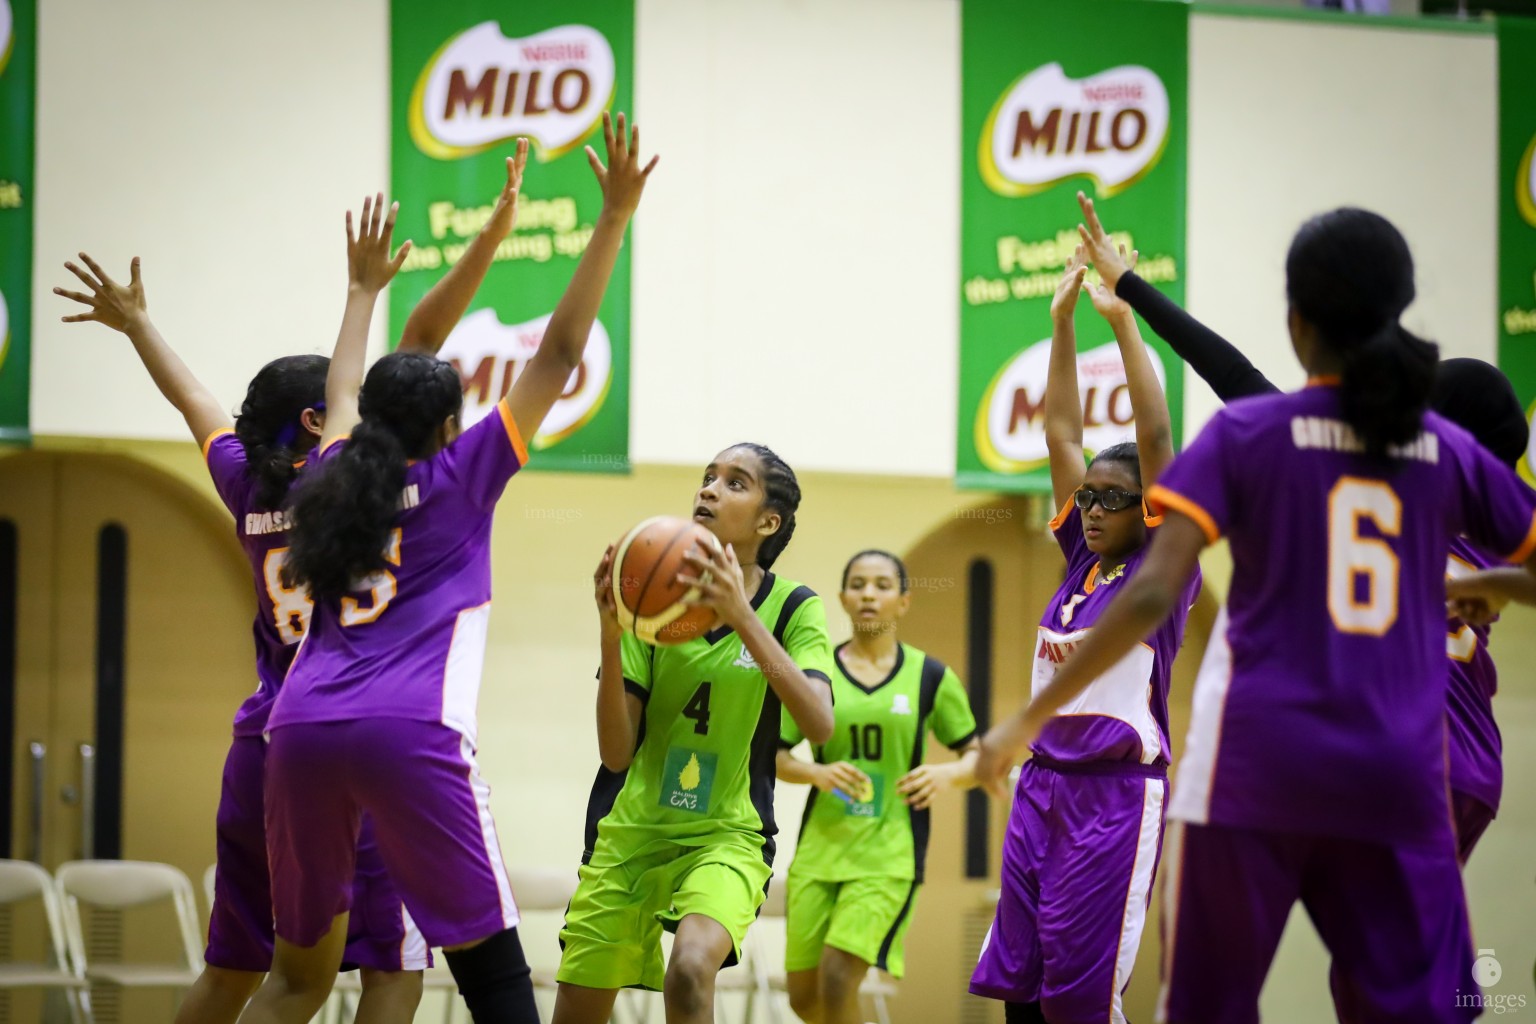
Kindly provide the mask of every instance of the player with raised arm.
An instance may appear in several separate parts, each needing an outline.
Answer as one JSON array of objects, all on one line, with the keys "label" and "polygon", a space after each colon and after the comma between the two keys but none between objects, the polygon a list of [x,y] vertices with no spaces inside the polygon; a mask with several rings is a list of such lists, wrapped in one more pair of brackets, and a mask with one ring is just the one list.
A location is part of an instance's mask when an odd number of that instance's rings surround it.
[{"label": "player with raised arm", "polygon": [[[1168,735],[1168,695],[1172,668],[1200,582],[1196,574],[1182,582],[1173,613],[1148,641],[1100,668],[1069,710],[1025,746],[1006,749],[1009,760],[1032,751],[1020,775],[1004,845],[1001,899],[969,991],[1008,1002],[1008,1022],[1122,1021],[1121,1004],[1142,934],[1161,847],[1171,748]],[[1145,569],[1149,542],[1162,521],[1148,514],[1143,497],[1173,458],[1171,423],[1165,398],[1130,308],[1101,284],[1088,289],[1093,306],[1111,325],[1122,357],[1135,419],[1136,442],[1104,448],[1084,472],[1083,421],[1073,315],[1086,275],[1087,259],[1081,246],[1067,266],[1051,307],[1053,330],[1046,400],[1046,435],[1058,514],[1050,525],[1068,563],[1066,577],[1039,622],[1031,691],[1039,698],[1071,651],[1107,627],[1102,618],[1112,599]],[[996,771],[977,778],[995,784]]]}]

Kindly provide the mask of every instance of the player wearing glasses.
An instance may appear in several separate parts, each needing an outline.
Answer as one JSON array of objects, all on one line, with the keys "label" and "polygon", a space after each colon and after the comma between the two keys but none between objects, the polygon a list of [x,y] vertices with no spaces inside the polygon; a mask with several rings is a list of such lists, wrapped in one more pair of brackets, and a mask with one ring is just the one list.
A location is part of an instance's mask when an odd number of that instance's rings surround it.
[{"label": "player wearing glasses", "polygon": [[[1124,1021],[1121,1003],[1142,934],[1161,842],[1170,755],[1167,703],[1171,669],[1200,580],[1196,572],[1174,614],[1155,634],[1097,679],[1043,731],[1019,777],[1004,846],[1001,899],[969,991],[1007,1002],[1007,1022]],[[1085,286],[1086,257],[1081,247],[1068,264],[1051,306],[1053,330],[1045,409],[1049,462],[1058,515],[1049,524],[1067,560],[1066,577],[1039,621],[1031,688],[1037,695],[1141,563],[1157,520],[1147,515],[1142,497],[1174,455],[1168,407],[1130,307],[1101,285]],[[1135,441],[1105,448],[1085,467],[1073,313],[1082,290],[1113,329],[1124,363],[1135,420]]]}]

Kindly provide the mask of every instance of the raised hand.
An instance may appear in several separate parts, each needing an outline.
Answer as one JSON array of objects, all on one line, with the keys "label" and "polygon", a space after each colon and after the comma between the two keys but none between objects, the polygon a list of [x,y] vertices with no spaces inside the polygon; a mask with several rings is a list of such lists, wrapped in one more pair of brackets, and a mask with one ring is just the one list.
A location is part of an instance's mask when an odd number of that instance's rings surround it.
[{"label": "raised hand", "polygon": [[626,137],[626,119],[623,113],[618,113],[616,128],[608,112],[603,115],[604,140],[608,162],[606,168],[591,146],[586,147],[587,156],[603,193],[605,211],[625,215],[632,214],[639,204],[642,192],[651,172],[659,160],[659,156],[654,156],[642,169],[639,164],[639,147],[638,126],[633,126]]},{"label": "raised hand", "polygon": [[354,234],[353,215],[349,209],[346,216],[349,286],[357,290],[376,294],[386,286],[403,264],[412,244],[409,240],[402,244],[398,252],[391,258],[392,235],[398,211],[398,203],[392,204],[385,216],[382,192],[373,197],[364,199],[359,230]]},{"label": "raised hand", "polygon": [[79,257],[89,269],[88,273],[72,262],[65,262],[65,268],[91,289],[91,295],[56,287],[53,293],[85,305],[88,311],[61,317],[62,321],[68,323],[97,322],[126,334],[132,324],[147,316],[147,305],[140,273],[140,259],[134,256],[130,265],[130,281],[126,286],[116,283],[87,253],[81,252]]},{"label": "raised hand", "polygon": [[1074,315],[1079,293],[1083,288],[1083,283],[1087,268],[1087,261],[1084,248],[1079,245],[1068,261],[1051,303],[1050,312],[1053,321],[1070,321]]},{"label": "raised hand", "polygon": [[694,548],[684,555],[684,561],[695,574],[678,573],[677,582],[686,586],[699,588],[699,597],[691,603],[713,608],[717,614],[717,620],[735,628],[746,619],[755,615],[745,590],[744,574],[732,546],[728,545],[721,549],[711,546]]},{"label": "raised hand", "polygon": [[1092,200],[1080,191],[1077,196],[1086,224],[1078,224],[1078,231],[1089,259],[1107,288],[1113,293],[1121,276],[1130,269],[1121,249],[1110,239],[1098,217]]},{"label": "raised hand", "polygon": [[510,234],[515,224],[519,195],[528,153],[528,139],[520,138],[517,143],[515,156],[506,159],[507,180],[484,230],[502,239]]},{"label": "raised hand", "polygon": [[[1097,282],[1083,285],[1096,311],[1107,320],[1131,316],[1133,312],[1129,304],[1117,297],[1112,288],[1105,283],[1101,277]],[[1122,244],[1117,250],[1126,270],[1134,270],[1139,258],[1139,251],[1133,250],[1128,256]]]},{"label": "raised hand", "polygon": [[609,544],[594,574],[595,599],[604,628],[611,628],[615,630],[619,628],[615,599],[612,587],[612,577],[614,545]]}]

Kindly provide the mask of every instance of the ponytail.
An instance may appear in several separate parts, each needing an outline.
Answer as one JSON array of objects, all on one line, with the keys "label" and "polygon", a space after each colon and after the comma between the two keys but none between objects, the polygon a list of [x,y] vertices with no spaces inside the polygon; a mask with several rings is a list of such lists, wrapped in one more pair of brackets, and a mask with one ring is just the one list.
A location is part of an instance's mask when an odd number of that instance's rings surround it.
[{"label": "ponytail", "polygon": [[359,580],[383,569],[390,531],[398,520],[409,460],[432,455],[442,423],[462,409],[462,391],[458,373],[447,363],[426,355],[396,353],[381,358],[369,371],[358,400],[359,421],[343,449],[321,463],[295,490],[288,535],[289,552],[282,578],[288,587],[306,583],[314,600],[336,599],[354,590]]},{"label": "ponytail", "polygon": [[1291,243],[1286,262],[1287,293],[1292,308],[1316,331],[1319,340],[1342,364],[1341,398],[1343,415],[1371,457],[1385,457],[1390,447],[1411,442],[1420,432],[1435,379],[1439,347],[1410,333],[1398,321],[1415,296],[1413,259],[1406,240],[1389,221],[1377,214],[1357,208],[1341,208],[1315,217],[1303,224]]},{"label": "ponytail", "polygon": [[265,365],[251,381],[235,425],[235,434],[245,452],[247,471],[256,483],[255,500],[258,506],[269,509],[281,508],[297,473],[296,462],[303,457],[307,445],[301,445],[300,438],[305,434],[301,419],[308,409],[324,409],[325,381],[330,359],[317,355],[281,357]]},{"label": "ponytail", "polygon": [[756,560],[759,567],[768,571],[791,540],[796,528],[796,514],[801,498],[801,491],[795,473],[779,455],[765,445],[744,442],[733,446],[751,451],[760,459],[764,478],[764,506],[780,513],[780,524],[776,532],[763,540],[759,546]]},{"label": "ponytail", "polygon": [[1406,445],[1422,431],[1422,417],[1429,404],[1438,358],[1438,346],[1417,337],[1395,321],[1356,344],[1339,349],[1344,366],[1340,392],[1344,420],[1352,427],[1370,456],[1384,457],[1391,446]]},{"label": "ponytail", "polygon": [[338,598],[353,590],[354,582],[385,568],[384,551],[397,516],[407,471],[407,456],[399,440],[382,424],[365,421],[358,423],[345,447],[333,458],[325,461],[295,494],[284,575],[285,585],[307,584],[314,600]]}]

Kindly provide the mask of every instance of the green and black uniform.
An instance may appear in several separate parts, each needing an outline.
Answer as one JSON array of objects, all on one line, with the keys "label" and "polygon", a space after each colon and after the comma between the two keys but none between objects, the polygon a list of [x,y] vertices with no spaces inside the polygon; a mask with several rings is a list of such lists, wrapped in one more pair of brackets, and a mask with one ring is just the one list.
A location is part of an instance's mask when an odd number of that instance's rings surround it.
[{"label": "green and black uniform", "polygon": [[[625,688],[645,704],[634,758],[626,772],[599,771],[591,794],[580,883],[566,914],[558,981],[596,988],[642,987],[660,991],[665,976],[659,936],[688,914],[701,914],[719,922],[731,934],[736,952],[764,897],[775,849],[773,802],[777,740],[793,723],[739,635],[725,627],[680,645],[655,647],[626,634],[620,640]],[[767,572],[750,605],[805,675],[828,682],[834,666],[822,600],[810,589]]]},{"label": "green and black uniform", "polygon": [[[975,738],[976,726],[964,688],[952,669],[913,646],[900,644],[895,665],[885,680],[868,687],[851,677],[837,655],[832,680],[836,726],[827,745],[812,748],[816,763],[850,762],[871,777],[872,792],[852,795],[811,789],[787,886],[788,918],[787,971],[811,970],[818,966],[825,944],[846,951],[900,978],[904,970],[902,941],[923,874],[930,819],[929,810],[912,810],[894,787],[903,776],[923,763],[927,731],[952,749],[961,750]],[[804,737],[792,722],[786,721],[779,745],[792,748]]]}]

